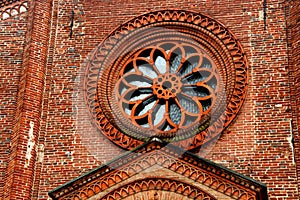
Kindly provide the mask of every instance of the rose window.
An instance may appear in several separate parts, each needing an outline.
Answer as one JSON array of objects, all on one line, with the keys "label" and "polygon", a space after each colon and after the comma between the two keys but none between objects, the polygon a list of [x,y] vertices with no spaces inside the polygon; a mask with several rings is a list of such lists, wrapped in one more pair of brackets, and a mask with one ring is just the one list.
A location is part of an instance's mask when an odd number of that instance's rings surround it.
[{"label": "rose window", "polygon": [[132,149],[154,137],[165,142],[173,142],[178,146],[188,149],[195,149],[220,135],[229,125],[237,115],[244,101],[247,87],[247,60],[240,44],[232,33],[219,22],[207,16],[197,13],[179,10],[165,10],[152,12],[139,16],[128,21],[119,26],[98,45],[90,56],[86,66],[83,91],[88,110],[94,123],[99,131],[104,134],[107,138],[124,149]]},{"label": "rose window", "polygon": [[211,110],[216,98],[218,81],[218,75],[214,63],[208,54],[198,47],[187,43],[182,43],[169,42],[162,43],[139,50],[128,60],[122,69],[120,74],[120,78],[117,84],[116,95],[119,106],[126,116],[137,126],[146,131],[152,131],[153,135],[159,135],[163,136],[172,133],[176,134],[179,129],[185,129],[191,127],[205,117]]}]

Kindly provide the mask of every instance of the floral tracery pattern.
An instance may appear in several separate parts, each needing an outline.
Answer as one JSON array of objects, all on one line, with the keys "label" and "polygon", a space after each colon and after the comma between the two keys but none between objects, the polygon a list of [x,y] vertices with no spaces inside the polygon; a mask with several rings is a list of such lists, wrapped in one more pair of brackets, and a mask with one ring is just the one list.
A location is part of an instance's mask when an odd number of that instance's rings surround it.
[{"label": "floral tracery pattern", "polygon": [[[124,23],[109,35],[95,50],[89,60],[84,80],[84,93],[87,106],[96,126],[107,137],[116,144],[125,149],[133,149],[140,145],[154,135],[167,142],[175,141],[177,145],[189,150],[196,148],[218,136],[235,118],[243,103],[246,95],[248,66],[246,57],[241,45],[229,29],[216,20],[202,14],[180,10],[163,10],[144,14]],[[177,62],[183,63],[184,59],[178,57],[177,60],[170,57],[171,45],[167,48],[158,46],[167,41],[178,47],[178,55],[183,54],[190,51],[182,47],[186,45],[202,53],[203,58],[207,58],[212,67],[210,71],[199,70],[200,68],[195,66],[186,68],[193,71],[188,72],[196,82],[207,81],[204,85],[186,89],[187,81],[192,81],[186,75],[171,71],[173,65]],[[156,76],[144,75],[139,67],[155,72]],[[152,48],[155,59],[150,64],[146,54],[152,51],[148,48]],[[157,58],[160,66],[165,63],[165,71],[160,71],[155,64]],[[133,76],[143,83],[133,84],[129,81]],[[189,108],[182,102],[175,101],[179,95],[184,102],[189,102]],[[206,61],[199,59],[192,59],[191,63],[198,64]],[[167,115],[158,114],[153,116],[151,110],[159,111]],[[199,101],[199,90],[206,99]],[[196,74],[203,74],[207,80],[196,80],[202,78]],[[211,78],[204,75],[205,74],[211,74]],[[180,56],[188,58],[188,54]],[[130,64],[133,71],[130,71]],[[181,47],[185,51],[180,51]]]},{"label": "floral tracery pattern", "polygon": [[120,74],[120,78],[117,84],[116,94],[120,105],[125,115],[132,119],[134,124],[146,130],[153,130],[155,134],[159,133],[163,135],[167,133],[175,133],[180,128],[185,129],[199,121],[210,112],[215,101],[218,87],[218,75],[213,60],[203,50],[198,47],[186,43],[162,42],[162,43],[142,49],[135,53],[133,57],[127,61]]}]

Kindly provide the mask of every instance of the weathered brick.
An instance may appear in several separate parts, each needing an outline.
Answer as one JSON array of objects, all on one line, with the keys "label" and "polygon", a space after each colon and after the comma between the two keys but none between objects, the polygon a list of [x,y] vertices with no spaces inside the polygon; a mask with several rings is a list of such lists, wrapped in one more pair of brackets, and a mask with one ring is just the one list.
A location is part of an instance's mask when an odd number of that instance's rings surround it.
[{"label": "weathered brick", "polygon": [[[228,27],[242,44],[249,62],[249,83],[246,100],[238,116],[217,140],[201,148],[198,154],[233,170],[267,184],[270,199],[299,199],[298,189],[300,184],[298,179],[300,162],[300,143],[299,139],[300,121],[300,44],[300,20],[299,16],[300,6],[299,1],[287,1],[283,3],[275,0],[267,0],[265,16],[263,1],[259,0],[241,1],[220,1],[204,0],[174,1],[118,0],[108,1],[50,0],[48,1],[32,1],[28,11],[0,21],[0,150],[0,197],[15,199],[48,199],[47,192],[117,156],[124,152],[102,135],[92,123],[84,102],[81,83],[88,57],[94,49],[108,34],[122,23],[146,12],[167,9],[177,9],[190,10],[208,15]],[[34,122],[34,147],[29,165],[26,169],[26,154],[28,150],[28,133],[30,129],[30,122]],[[71,28],[72,11],[74,11],[73,25]],[[0,7],[0,12],[6,7]]]}]

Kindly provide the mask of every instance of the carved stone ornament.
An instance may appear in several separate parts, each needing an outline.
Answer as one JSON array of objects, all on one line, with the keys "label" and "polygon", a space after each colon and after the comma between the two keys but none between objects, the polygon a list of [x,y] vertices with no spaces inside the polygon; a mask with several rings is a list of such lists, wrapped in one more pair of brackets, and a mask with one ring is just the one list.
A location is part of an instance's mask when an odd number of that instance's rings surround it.
[{"label": "carved stone ornament", "polygon": [[136,200],[141,199],[145,200],[150,199],[162,200],[175,199],[216,199],[229,200],[233,199],[250,200],[268,200],[266,186],[252,179],[232,171],[200,157],[169,144],[167,145],[158,141],[151,141],[145,143],[131,152],[123,155],[106,164],[101,166],[82,176],[73,180],[54,190],[48,193],[53,200],[71,200],[88,199],[92,200],[101,199],[113,200],[117,199]]},{"label": "carved stone ornament", "polygon": [[190,150],[200,146],[219,135],[232,121],[236,116],[244,101],[247,87],[247,61],[240,44],[231,32],[219,22],[207,16],[197,13],[178,10],[168,10],[148,13],[126,22],[116,29],[99,45],[91,56],[88,63],[84,81],[86,103],[96,125],[103,134],[116,144],[125,149],[132,149],[154,137],[158,138],[166,142],[175,142],[177,146]]}]

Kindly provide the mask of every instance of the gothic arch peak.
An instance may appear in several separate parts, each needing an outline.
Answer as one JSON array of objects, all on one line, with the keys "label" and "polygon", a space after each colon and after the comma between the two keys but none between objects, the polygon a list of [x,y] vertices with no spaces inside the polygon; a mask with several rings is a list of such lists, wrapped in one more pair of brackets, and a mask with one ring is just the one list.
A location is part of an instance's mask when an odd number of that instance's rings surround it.
[{"label": "gothic arch peak", "polygon": [[[84,175],[69,182],[48,193],[52,199],[107,199],[119,199],[146,195],[147,191],[150,195],[149,191],[160,191],[157,195],[172,195],[176,196],[184,193],[196,198],[196,196],[204,196],[211,199],[228,199],[267,200],[267,189],[265,185],[243,175],[237,173],[177,147],[156,140],[148,142],[108,163],[97,168]],[[199,192],[197,194],[190,192],[192,188]]]}]

